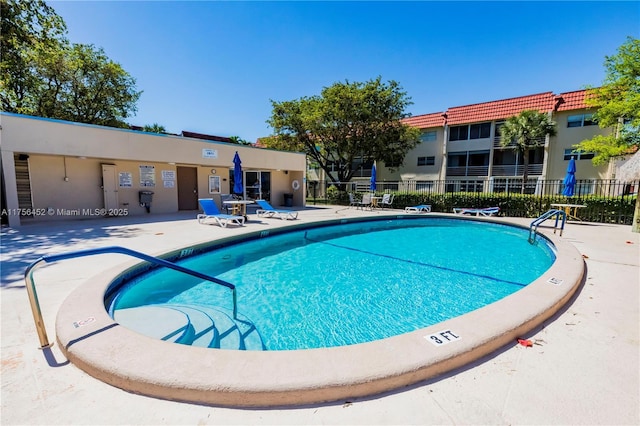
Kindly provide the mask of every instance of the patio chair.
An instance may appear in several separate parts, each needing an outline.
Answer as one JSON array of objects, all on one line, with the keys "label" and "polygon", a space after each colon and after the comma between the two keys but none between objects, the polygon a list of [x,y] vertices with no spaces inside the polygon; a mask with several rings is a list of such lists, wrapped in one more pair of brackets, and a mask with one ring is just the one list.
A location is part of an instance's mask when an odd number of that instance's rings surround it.
[{"label": "patio chair", "polygon": [[430,213],[431,211],[431,205],[419,205],[415,206],[409,206],[405,207],[405,212],[408,213]]},{"label": "patio chair", "polygon": [[256,203],[261,207],[255,213],[260,217],[277,217],[281,219],[297,219],[298,213],[297,211],[278,209],[273,208],[266,200],[256,200]]},{"label": "patio chair", "polygon": [[382,198],[378,204],[380,208],[385,208],[383,207],[387,206],[392,209],[392,207],[394,196],[396,194],[392,194],[386,193],[384,194],[383,194]]},{"label": "patio chair", "polygon": [[197,221],[202,224],[205,220],[210,218],[215,219],[216,223],[221,227],[226,228],[229,223],[234,224],[239,226],[243,226],[245,222],[245,218],[241,216],[224,214],[220,212],[213,199],[198,199],[199,203],[202,208],[203,212],[197,215]]},{"label": "patio chair", "polygon": [[464,214],[480,216],[493,216],[499,213],[500,209],[499,207],[491,207],[487,208],[454,208],[453,210],[455,214]]},{"label": "patio chair", "polygon": [[348,194],[349,200],[349,207],[357,207],[359,203],[359,201],[358,201],[353,193],[349,192]]},{"label": "patio chair", "polygon": [[231,207],[227,204],[224,204],[225,201],[231,201],[236,200],[240,198],[234,194],[221,194],[220,196],[223,209],[224,208],[226,213],[229,214],[229,207]]},{"label": "patio chair", "polygon": [[373,196],[369,193],[365,193],[362,197],[361,201],[360,201],[356,203],[356,207],[364,209],[366,207],[367,207],[371,208],[372,202],[371,197]]}]

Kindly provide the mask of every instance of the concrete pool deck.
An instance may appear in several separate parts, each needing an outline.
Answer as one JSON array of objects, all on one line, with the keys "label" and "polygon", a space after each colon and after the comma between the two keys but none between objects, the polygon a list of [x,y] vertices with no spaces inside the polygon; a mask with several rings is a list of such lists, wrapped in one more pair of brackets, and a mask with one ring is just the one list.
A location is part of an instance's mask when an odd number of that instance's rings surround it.
[{"label": "concrete pool deck", "polygon": [[[193,213],[168,216],[138,217],[27,225],[19,229],[2,229],[2,424],[489,424],[638,424],[640,420],[640,344],[639,340],[640,235],[631,233],[629,226],[569,222],[561,239],[572,243],[585,258],[588,272],[584,285],[570,303],[542,327],[525,337],[534,342],[533,347],[525,348],[515,342],[474,363],[441,376],[404,389],[375,396],[331,403],[280,409],[232,409],[166,401],[128,393],[91,377],[67,361],[56,344],[49,352],[40,350],[23,280],[24,269],[40,256],[81,249],[117,245],[152,254],[204,240],[285,225],[284,220],[251,218],[243,229],[198,225]],[[53,340],[56,313],[64,300],[77,286],[98,273],[126,262],[121,255],[102,255],[50,264],[38,270],[36,277],[39,297],[49,337]],[[300,211],[299,221],[377,214],[339,207],[311,208]],[[515,223],[528,225],[531,219],[511,219]]]}]

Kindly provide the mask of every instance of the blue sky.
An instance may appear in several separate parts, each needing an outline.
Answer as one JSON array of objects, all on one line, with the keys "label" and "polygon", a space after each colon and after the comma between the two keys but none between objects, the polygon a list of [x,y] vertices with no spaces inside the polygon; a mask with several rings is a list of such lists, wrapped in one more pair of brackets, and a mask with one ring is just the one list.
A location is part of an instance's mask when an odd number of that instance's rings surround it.
[{"label": "blue sky", "polygon": [[282,101],[320,94],[322,88],[339,81],[364,81],[380,76],[385,80],[397,80],[413,101],[407,112],[416,115],[441,111],[445,108],[550,91],[558,93],[601,84],[604,78],[604,57],[613,54],[629,35],[640,39],[640,2],[507,2],[456,1],[440,2],[249,2],[177,1],[47,1],[66,22],[70,41],[102,47],[109,58],[120,64],[136,81],[137,90],[143,90],[136,115],[128,120],[133,125],[161,124],[172,134],[184,130],[224,136],[238,136],[251,142],[272,132],[266,123],[272,111],[270,100]]}]

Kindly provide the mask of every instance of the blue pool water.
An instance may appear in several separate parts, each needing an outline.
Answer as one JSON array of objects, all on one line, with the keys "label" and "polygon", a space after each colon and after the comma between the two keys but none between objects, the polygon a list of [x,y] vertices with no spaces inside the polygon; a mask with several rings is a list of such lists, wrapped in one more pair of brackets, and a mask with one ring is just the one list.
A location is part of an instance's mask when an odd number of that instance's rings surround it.
[{"label": "blue pool water", "polygon": [[[181,265],[216,277],[236,285],[238,313],[246,334],[255,333],[262,342],[262,348],[246,345],[246,349],[289,350],[347,345],[380,339],[419,329],[474,310],[503,298],[532,282],[551,266],[555,259],[554,250],[541,238],[535,246],[528,242],[528,230],[503,225],[442,218],[423,218],[357,222],[299,230],[231,245],[180,261]],[[219,312],[227,312],[227,318],[232,307],[229,289],[216,284],[202,281],[171,270],[155,270],[133,280],[122,288],[110,307],[115,318],[144,307],[170,307],[190,318],[184,307],[197,308],[214,322],[220,322]],[[215,339],[205,338],[203,346],[225,347],[219,342],[230,333],[229,326],[222,326]],[[202,336],[209,329],[203,326],[202,331],[193,331],[194,336]],[[136,329],[137,320],[123,325]]]}]

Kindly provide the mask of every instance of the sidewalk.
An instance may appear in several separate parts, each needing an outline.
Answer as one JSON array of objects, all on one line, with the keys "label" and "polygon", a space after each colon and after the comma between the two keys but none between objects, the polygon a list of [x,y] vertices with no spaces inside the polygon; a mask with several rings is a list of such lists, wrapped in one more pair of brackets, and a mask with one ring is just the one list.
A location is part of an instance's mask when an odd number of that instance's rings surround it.
[{"label": "sidewalk", "polygon": [[[628,226],[587,223],[568,223],[563,238],[573,244],[584,255],[588,270],[585,284],[568,306],[543,328],[526,337],[536,343],[530,349],[514,344],[474,364],[410,388],[369,398],[319,405],[277,409],[232,409],[165,401],[128,393],[92,378],[65,360],[55,344],[49,358],[40,349],[23,279],[24,269],[42,255],[110,245],[118,245],[149,254],[157,254],[192,243],[235,234],[286,225],[285,221],[274,219],[259,220],[252,214],[245,229],[198,225],[193,213],[166,216],[151,216],[26,225],[18,229],[2,228],[1,347],[2,365],[1,424],[123,425],[128,424],[160,425],[343,424],[421,424],[577,424],[640,425],[640,234],[633,234]],[[54,263],[39,269],[35,276],[45,323],[50,339],[55,339],[55,319],[58,307],[71,291],[92,276],[129,260],[120,255],[102,255]],[[321,219],[380,214],[334,206],[308,208],[300,212],[297,223]],[[511,219],[513,223],[528,225],[531,219]]]}]

